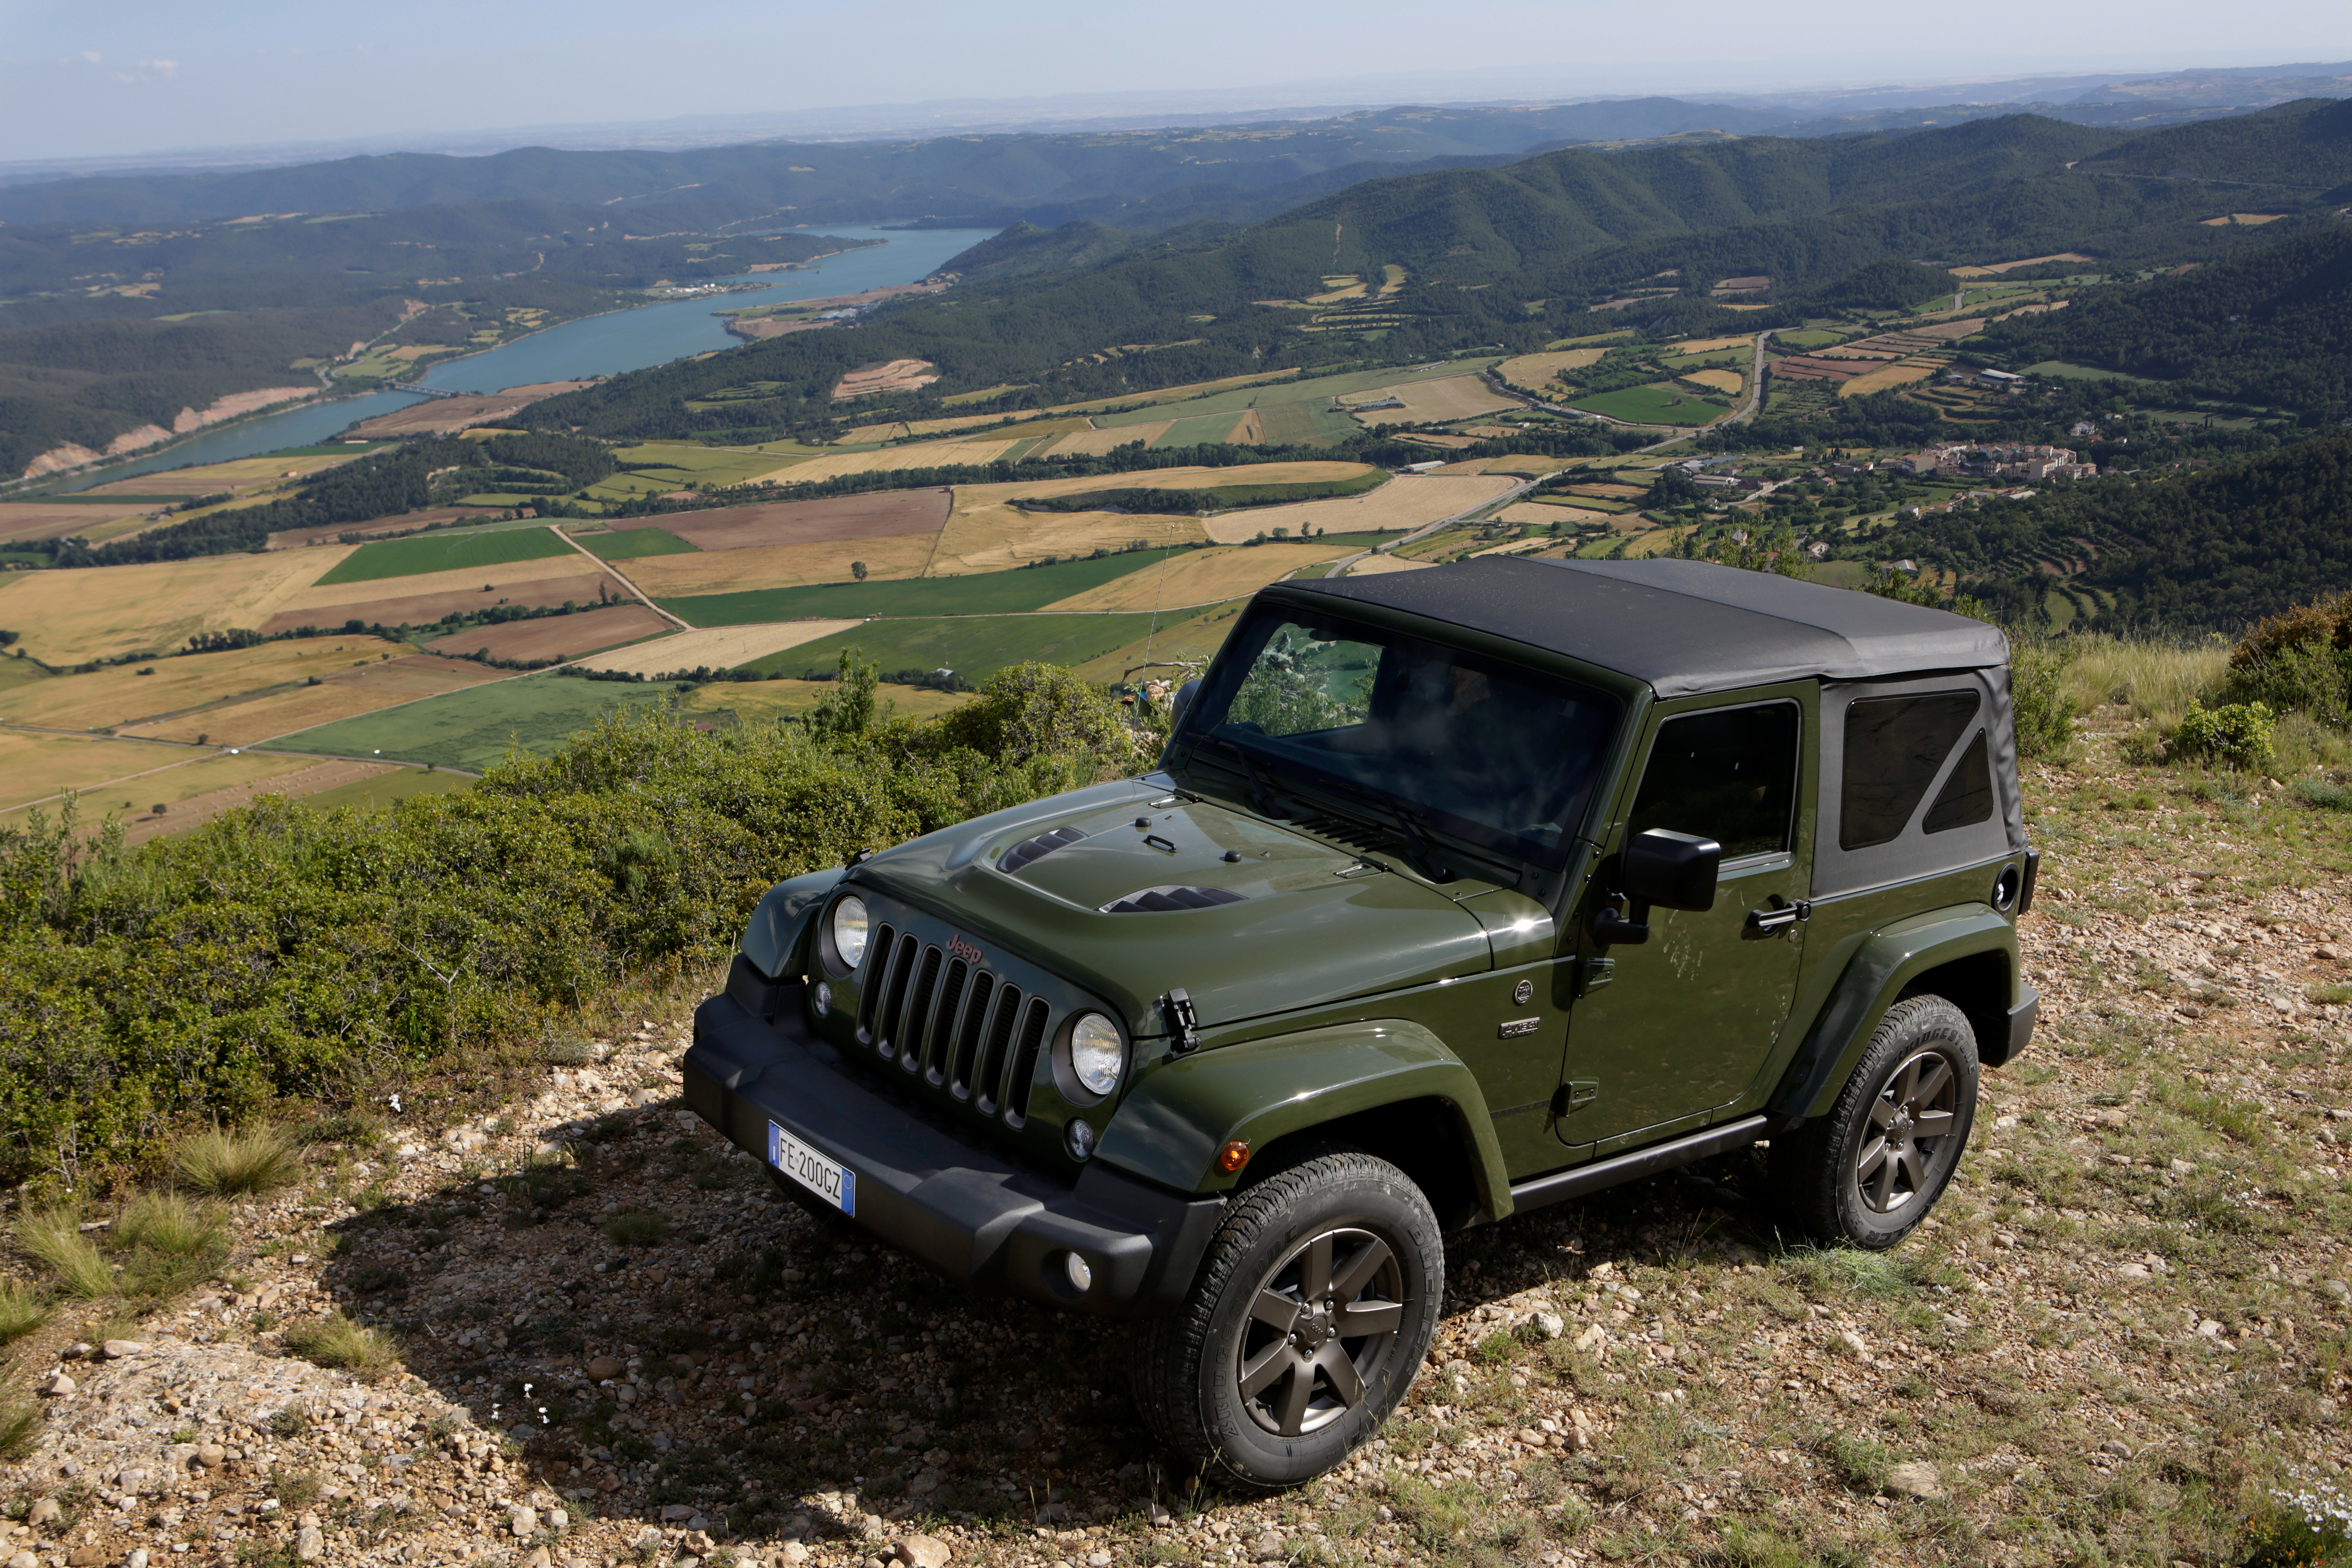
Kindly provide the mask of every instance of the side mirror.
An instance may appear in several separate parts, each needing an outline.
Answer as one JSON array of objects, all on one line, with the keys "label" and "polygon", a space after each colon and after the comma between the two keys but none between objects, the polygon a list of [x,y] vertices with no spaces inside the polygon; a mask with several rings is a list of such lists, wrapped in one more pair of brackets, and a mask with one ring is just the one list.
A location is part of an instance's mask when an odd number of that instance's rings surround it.
[{"label": "side mirror", "polygon": [[1646,916],[1652,904],[1697,913],[1710,909],[1716,899],[1721,855],[1720,843],[1699,836],[1661,830],[1651,830],[1630,838],[1620,858],[1619,885],[1631,908],[1622,915],[1612,906],[1603,908],[1595,917],[1592,935],[1602,946],[1646,942],[1650,933]]}]

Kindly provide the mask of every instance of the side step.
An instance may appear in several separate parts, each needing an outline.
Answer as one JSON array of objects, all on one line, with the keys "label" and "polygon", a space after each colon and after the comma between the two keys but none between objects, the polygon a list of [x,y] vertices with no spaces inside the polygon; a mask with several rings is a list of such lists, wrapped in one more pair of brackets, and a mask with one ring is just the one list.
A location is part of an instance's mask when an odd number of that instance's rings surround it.
[{"label": "side step", "polygon": [[1516,1210],[1538,1207],[1580,1197],[1600,1189],[1678,1167],[1757,1142],[1770,1135],[1777,1125],[1785,1125],[1783,1119],[1759,1114],[1520,1184],[1510,1188]]}]

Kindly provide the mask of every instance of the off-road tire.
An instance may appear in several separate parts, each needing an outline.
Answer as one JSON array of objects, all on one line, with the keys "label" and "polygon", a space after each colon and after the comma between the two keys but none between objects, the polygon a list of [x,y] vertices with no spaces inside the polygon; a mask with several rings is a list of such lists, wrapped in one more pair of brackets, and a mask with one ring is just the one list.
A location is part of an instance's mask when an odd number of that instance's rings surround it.
[{"label": "off-road tire", "polygon": [[[1242,1189],[1209,1246],[1195,1284],[1174,1316],[1139,1324],[1130,1349],[1130,1385],[1139,1414],[1161,1443],[1206,1479],[1236,1490],[1266,1492],[1298,1485],[1339,1464],[1375,1432],[1403,1396],[1427,1353],[1442,1308],[1445,1263],[1439,1225],[1425,1195],[1400,1168],[1359,1150],[1329,1147],[1307,1152]],[[1347,1324],[1389,1322],[1395,1329],[1350,1337]],[[1288,1311],[1282,1301],[1300,1303],[1287,1330],[1270,1322]],[[1253,1393],[1244,1385],[1251,1375],[1275,1379]]]},{"label": "off-road tire", "polygon": [[1967,1145],[1977,1104],[1980,1064],[1972,1027],[1958,1007],[1942,997],[1924,993],[1903,999],[1886,1012],[1831,1113],[1771,1141],[1770,1166],[1784,1227],[1824,1244],[1882,1249],[1896,1245],[1923,1221],[1947,1186]]}]

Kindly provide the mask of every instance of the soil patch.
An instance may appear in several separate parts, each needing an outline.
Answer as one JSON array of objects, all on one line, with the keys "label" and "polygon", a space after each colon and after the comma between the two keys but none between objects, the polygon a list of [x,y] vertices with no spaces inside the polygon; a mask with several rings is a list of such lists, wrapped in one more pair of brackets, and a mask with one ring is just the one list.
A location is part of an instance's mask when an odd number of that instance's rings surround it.
[{"label": "soil patch", "polygon": [[635,528],[658,527],[708,552],[755,547],[822,542],[937,531],[947,518],[953,491],[940,487],[876,493],[827,499],[759,504],[662,517],[614,526],[616,534]]},{"label": "soil patch", "polygon": [[466,657],[481,651],[492,658],[517,661],[547,660],[570,657],[634,641],[669,629],[672,623],[648,608],[634,602],[566,615],[481,627],[446,636],[425,644],[429,652],[449,657]]}]

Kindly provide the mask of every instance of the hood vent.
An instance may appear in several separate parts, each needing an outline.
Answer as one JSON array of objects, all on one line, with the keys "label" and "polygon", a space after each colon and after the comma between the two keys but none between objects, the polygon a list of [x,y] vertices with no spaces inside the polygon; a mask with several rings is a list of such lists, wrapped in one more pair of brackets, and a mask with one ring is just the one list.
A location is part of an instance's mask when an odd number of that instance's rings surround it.
[{"label": "hood vent", "polygon": [[1161,913],[1210,908],[1245,901],[1243,895],[1224,889],[1185,885],[1164,885],[1143,889],[1099,907],[1098,912],[1108,914],[1132,913]]},{"label": "hood vent", "polygon": [[1000,870],[1008,874],[1015,873],[1045,855],[1088,837],[1084,831],[1069,826],[1063,826],[1022,841],[1004,852],[998,863]]}]

